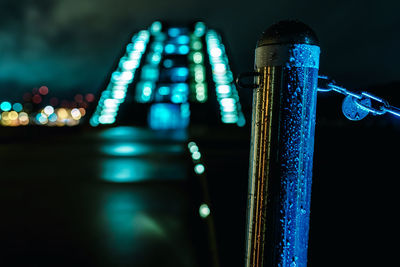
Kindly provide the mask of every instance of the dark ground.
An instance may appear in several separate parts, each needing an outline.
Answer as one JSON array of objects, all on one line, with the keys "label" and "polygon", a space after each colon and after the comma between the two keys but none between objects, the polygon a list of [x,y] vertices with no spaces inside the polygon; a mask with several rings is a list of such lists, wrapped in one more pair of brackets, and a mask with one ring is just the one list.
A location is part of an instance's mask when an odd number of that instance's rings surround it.
[{"label": "dark ground", "polygon": [[[193,179],[192,164],[185,147],[187,138],[197,141],[204,159],[221,266],[243,266],[245,214],[250,130],[246,128],[240,129],[221,128],[197,130],[193,128],[186,134],[181,132],[165,135],[134,127],[93,130],[82,128],[68,130],[37,128],[2,129],[0,153],[2,170],[0,192],[1,221],[0,226],[1,243],[0,264],[4,266],[211,266],[212,256],[209,250],[207,223],[198,217],[199,187]],[[393,116],[369,117],[360,122],[348,122],[340,113],[340,97],[322,96],[318,100],[309,254],[309,266],[358,266],[372,263],[377,266],[388,266],[397,260],[394,243],[399,237],[397,209],[398,203],[397,179],[399,175],[399,122]],[[118,156],[112,147],[121,143],[139,148],[127,156]],[[129,179],[123,183],[113,183],[112,179]],[[119,132],[114,129],[126,129]]]}]

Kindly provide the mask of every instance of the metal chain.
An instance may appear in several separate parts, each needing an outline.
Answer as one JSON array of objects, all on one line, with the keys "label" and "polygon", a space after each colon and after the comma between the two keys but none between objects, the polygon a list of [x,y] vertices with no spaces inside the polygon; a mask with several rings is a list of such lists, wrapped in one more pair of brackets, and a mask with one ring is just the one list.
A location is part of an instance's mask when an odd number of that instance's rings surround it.
[{"label": "metal chain", "polygon": [[[400,109],[396,107],[390,105],[387,101],[368,92],[362,91],[364,92],[357,93],[349,90],[336,84],[335,81],[326,76],[320,75],[318,78],[318,92],[325,92],[334,91],[344,95],[353,97],[353,102],[359,106],[362,109],[367,111],[373,115],[382,115],[387,112],[400,117]],[[371,101],[364,101],[369,99]],[[366,103],[372,103],[370,104],[364,104]]]}]

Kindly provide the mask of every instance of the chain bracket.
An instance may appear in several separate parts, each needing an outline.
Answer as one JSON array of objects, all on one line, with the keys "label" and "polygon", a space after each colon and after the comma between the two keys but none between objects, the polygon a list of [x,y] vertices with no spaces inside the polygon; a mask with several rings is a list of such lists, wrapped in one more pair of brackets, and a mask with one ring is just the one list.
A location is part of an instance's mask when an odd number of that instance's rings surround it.
[{"label": "chain bracket", "polygon": [[[330,79],[328,76],[320,75],[318,78],[318,92],[327,92],[334,91],[341,94],[347,96],[343,102],[342,110],[347,118],[351,120],[359,120],[365,117],[369,113],[373,115],[382,115],[388,112],[392,114],[400,117],[400,109],[395,107],[391,106],[387,100],[383,99],[372,94],[364,91],[360,93],[353,92],[343,87],[337,85],[334,80]],[[360,114],[365,114],[367,112],[365,116],[361,116]],[[352,108],[351,105],[356,105]],[[360,112],[361,109],[365,112]]]}]

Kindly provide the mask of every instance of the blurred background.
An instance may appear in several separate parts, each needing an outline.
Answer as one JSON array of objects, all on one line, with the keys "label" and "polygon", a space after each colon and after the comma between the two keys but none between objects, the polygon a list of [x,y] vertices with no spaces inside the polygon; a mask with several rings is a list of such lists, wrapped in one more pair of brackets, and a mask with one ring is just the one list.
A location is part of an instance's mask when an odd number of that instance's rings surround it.
[{"label": "blurred background", "polygon": [[[0,264],[9,266],[243,266],[252,90],[236,88],[232,81],[240,73],[253,70],[255,42],[267,27],[281,19],[298,19],[309,25],[319,35],[321,50],[320,73],[331,77],[350,90],[371,92],[389,101],[391,105],[399,107],[400,69],[399,3],[395,1],[249,1],[149,1],[101,0],[59,1],[3,0],[0,4],[0,103],[1,113],[0,144],[1,180]],[[398,177],[400,119],[392,115],[369,116],[358,122],[348,121],[341,112],[342,95],[320,92],[318,96],[309,256],[309,266],[325,266],[327,262],[337,265],[388,264],[397,261],[392,242],[399,237],[397,209],[398,203],[396,181]],[[215,83],[214,69],[224,73],[221,84]],[[220,110],[229,110],[225,116]]]}]

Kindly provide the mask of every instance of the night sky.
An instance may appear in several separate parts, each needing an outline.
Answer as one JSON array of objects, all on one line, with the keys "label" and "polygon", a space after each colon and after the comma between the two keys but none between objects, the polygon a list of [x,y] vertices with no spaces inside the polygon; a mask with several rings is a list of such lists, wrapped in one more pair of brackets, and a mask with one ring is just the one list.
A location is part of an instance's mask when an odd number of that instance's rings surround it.
[{"label": "night sky", "polygon": [[0,51],[1,55],[0,68],[1,100],[20,98],[23,92],[42,85],[47,85],[52,93],[63,95],[99,91],[120,54],[132,34],[147,27],[155,20],[182,22],[202,20],[210,27],[221,31],[231,57],[232,70],[237,73],[252,70],[255,44],[262,31],[273,23],[283,19],[299,19],[312,27],[320,38],[321,46],[321,55],[320,72],[332,76],[343,85],[356,89],[366,86],[381,85],[400,80],[399,66],[400,56],[398,49],[400,45],[399,27],[400,23],[399,9],[400,5],[399,1],[319,1],[315,0],[301,1],[242,1],[234,0],[226,1],[205,0],[201,1],[163,0],[130,1],[122,0],[78,0],[74,1],[48,0],[40,1],[22,0],[18,1],[2,0],[0,4]]}]

